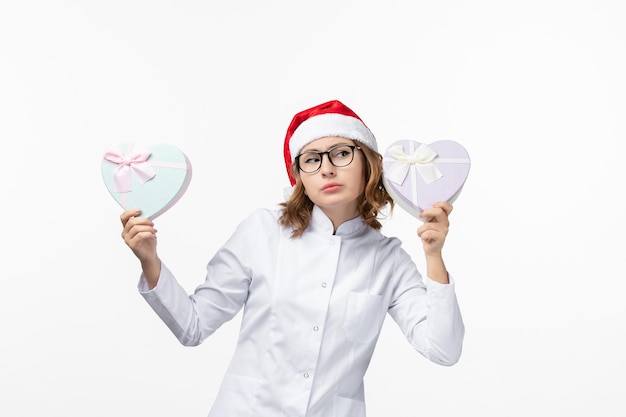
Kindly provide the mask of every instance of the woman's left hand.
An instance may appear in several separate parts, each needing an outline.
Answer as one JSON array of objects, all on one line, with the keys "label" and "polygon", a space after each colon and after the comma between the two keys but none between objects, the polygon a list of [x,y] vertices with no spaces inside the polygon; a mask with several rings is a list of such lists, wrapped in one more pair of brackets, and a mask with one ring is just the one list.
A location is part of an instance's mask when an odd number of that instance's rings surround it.
[{"label": "woman's left hand", "polygon": [[424,251],[426,256],[441,256],[442,249],[449,229],[449,221],[448,217],[452,211],[453,206],[446,202],[435,202],[432,207],[422,211],[419,218],[428,219],[422,226],[418,228],[417,233],[422,240]]}]

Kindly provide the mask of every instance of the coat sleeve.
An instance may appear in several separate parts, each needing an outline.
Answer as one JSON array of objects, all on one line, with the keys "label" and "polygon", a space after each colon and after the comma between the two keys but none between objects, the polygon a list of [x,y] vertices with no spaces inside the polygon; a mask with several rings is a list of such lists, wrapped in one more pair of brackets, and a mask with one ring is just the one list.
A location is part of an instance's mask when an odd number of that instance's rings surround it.
[{"label": "coat sleeve", "polygon": [[256,232],[255,219],[251,216],[240,224],[232,236],[217,252],[208,264],[205,282],[197,287],[192,295],[188,294],[176,280],[173,273],[163,264],[157,286],[151,290],[147,289],[145,278],[142,273],[139,284],[139,292],[182,344],[186,346],[194,346],[199,344],[218,329],[223,324],[231,319],[240,311],[247,299],[252,273],[247,263],[251,246],[246,238]]},{"label": "coat sleeve", "polygon": [[434,363],[449,366],[457,363],[461,355],[465,329],[455,291],[455,283],[451,276],[449,284],[440,284],[428,278],[422,278],[413,262],[404,250],[398,248],[396,252],[394,275],[399,278],[393,292],[392,298],[388,312],[399,326],[411,345],[421,354]]}]

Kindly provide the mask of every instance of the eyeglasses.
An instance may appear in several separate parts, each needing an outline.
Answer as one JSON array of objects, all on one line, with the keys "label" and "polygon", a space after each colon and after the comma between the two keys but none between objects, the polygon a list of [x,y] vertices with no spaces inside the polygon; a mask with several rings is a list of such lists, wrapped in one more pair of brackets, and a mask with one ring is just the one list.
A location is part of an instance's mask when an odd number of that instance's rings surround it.
[{"label": "eyeglasses", "polygon": [[327,155],[328,159],[333,166],[338,167],[344,167],[350,165],[354,158],[354,149],[362,149],[358,146],[352,145],[337,145],[324,152],[312,151],[306,151],[297,156],[295,160],[299,169],[305,173],[313,173],[319,170],[322,164],[322,155]]}]

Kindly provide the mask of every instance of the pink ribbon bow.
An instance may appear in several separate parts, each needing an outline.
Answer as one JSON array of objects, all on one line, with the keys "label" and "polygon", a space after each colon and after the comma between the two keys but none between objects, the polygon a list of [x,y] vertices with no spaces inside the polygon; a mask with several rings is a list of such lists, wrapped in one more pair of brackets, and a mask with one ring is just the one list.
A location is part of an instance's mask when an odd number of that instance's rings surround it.
[{"label": "pink ribbon bow", "polygon": [[114,191],[122,193],[128,192],[132,190],[131,171],[135,174],[139,182],[142,184],[153,178],[156,174],[148,162],[151,152],[148,150],[133,146],[128,154],[124,154],[117,146],[112,146],[105,154],[103,158],[118,165],[113,174]]}]

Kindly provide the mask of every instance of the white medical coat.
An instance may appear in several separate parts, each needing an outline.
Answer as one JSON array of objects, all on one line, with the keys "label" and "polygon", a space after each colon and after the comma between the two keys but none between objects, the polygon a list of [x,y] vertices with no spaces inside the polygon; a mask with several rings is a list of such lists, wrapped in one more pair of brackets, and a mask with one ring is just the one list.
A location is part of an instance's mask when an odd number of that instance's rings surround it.
[{"label": "white medical coat", "polygon": [[363,380],[385,317],[388,312],[417,351],[433,362],[444,365],[453,365],[460,358],[464,328],[454,289],[454,282],[444,285],[420,276],[414,263],[396,238],[388,238],[356,218],[342,224],[333,235],[333,224],[318,207],[314,207],[311,224],[300,238],[294,238],[278,224],[279,210],[259,209],[241,223],[231,237],[209,262],[205,281],[190,296],[178,283],[164,264],[157,286],[149,291],[144,276],[140,278],[139,291],[183,345],[197,345],[244,308],[237,346],[209,417],[365,417]]}]

